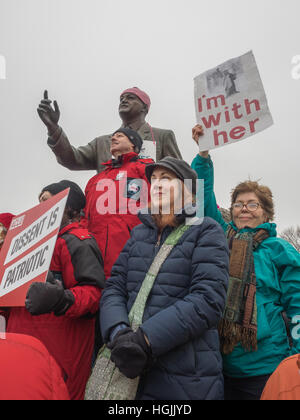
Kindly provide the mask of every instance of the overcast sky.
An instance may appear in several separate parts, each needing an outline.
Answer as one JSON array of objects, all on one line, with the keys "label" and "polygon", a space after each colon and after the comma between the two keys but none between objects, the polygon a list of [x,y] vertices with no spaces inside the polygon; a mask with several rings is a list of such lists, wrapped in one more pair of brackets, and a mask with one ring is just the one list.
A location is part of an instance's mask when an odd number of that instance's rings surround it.
[{"label": "overcast sky", "polygon": [[120,126],[118,111],[119,94],[127,87],[138,86],[149,94],[152,104],[147,120],[152,126],[173,129],[184,159],[190,163],[198,151],[191,137],[191,130],[195,122],[193,77],[229,59],[253,50],[265,89],[274,124],[271,128],[242,142],[211,152],[215,167],[215,188],[218,204],[228,208],[231,189],[239,182],[249,178],[261,181],[272,189],[275,199],[278,232],[289,226],[300,224],[299,217],[300,199],[299,195],[300,109],[300,80],[292,79],[292,58],[300,53],[300,0],[217,0],[213,1],[189,0],[0,0],[0,56],[6,60],[6,79],[0,80],[1,195],[0,212],[20,213],[37,204],[37,196],[43,186],[64,179],[75,180],[83,189],[94,172],[72,172],[58,165],[54,156],[46,144],[46,129],[38,117],[36,109],[45,89],[49,90],[49,98],[57,100],[61,111],[60,123],[74,146],[84,145],[99,135],[111,133]]}]

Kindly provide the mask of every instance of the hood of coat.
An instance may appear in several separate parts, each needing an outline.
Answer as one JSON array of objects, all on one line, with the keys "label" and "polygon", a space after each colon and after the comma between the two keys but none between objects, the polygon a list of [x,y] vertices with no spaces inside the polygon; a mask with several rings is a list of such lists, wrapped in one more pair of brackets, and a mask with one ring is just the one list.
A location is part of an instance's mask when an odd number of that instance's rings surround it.
[{"label": "hood of coat", "polygon": [[242,233],[247,232],[256,232],[261,229],[263,229],[267,231],[269,233],[270,237],[275,237],[277,236],[277,232],[276,228],[278,226],[274,223],[265,223],[261,224],[254,228],[251,228],[247,227],[240,230],[239,231],[233,221],[231,221],[230,224],[236,232]]}]

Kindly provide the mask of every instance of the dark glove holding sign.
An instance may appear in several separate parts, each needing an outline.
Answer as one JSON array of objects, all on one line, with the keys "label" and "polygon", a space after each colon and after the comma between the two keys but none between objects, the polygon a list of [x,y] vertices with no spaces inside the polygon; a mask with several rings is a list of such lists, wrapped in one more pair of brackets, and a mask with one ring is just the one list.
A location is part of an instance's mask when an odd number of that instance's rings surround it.
[{"label": "dark glove holding sign", "polygon": [[63,288],[61,281],[55,280],[51,271],[49,271],[46,283],[33,283],[30,287],[26,295],[25,306],[31,315],[40,315],[54,312],[53,313],[57,316],[63,316],[69,308],[74,304],[75,298],[71,291]]},{"label": "dark glove holding sign", "polygon": [[111,361],[119,368],[120,372],[130,379],[134,379],[142,374],[144,370],[148,367],[151,360],[151,351],[150,347],[146,342],[143,331],[139,328],[135,333],[131,328],[124,328],[116,334],[112,342],[110,342],[107,346],[111,351]]}]

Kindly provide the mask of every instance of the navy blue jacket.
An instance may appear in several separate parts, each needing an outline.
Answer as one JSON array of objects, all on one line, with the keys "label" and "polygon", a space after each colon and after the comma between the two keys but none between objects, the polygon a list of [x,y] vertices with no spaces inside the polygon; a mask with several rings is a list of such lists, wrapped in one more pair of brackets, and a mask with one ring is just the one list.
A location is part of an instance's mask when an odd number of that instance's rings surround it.
[{"label": "navy blue jacket", "polygon": [[[191,226],[183,235],[161,268],[147,302],[141,327],[149,340],[155,361],[149,371],[141,379],[136,399],[167,400],[186,400],[223,399],[222,359],[219,350],[219,341],[217,327],[224,310],[228,281],[229,252],[224,234],[220,226],[210,218],[204,218],[201,224]],[[100,322],[104,341],[108,342],[111,329],[120,323],[129,324],[128,315],[144,279],[159,248],[158,239],[158,232],[151,216],[139,214],[142,224],[136,226],[112,270],[112,277],[108,279],[101,299]],[[172,227],[166,227],[162,233],[160,245],[171,232]]]}]

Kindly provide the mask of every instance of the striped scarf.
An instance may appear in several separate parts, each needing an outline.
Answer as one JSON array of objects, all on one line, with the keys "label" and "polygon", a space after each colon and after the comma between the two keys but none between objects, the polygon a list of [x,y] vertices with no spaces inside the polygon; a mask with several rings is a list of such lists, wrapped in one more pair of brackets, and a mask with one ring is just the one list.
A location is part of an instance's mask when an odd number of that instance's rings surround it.
[{"label": "striped scarf", "polygon": [[240,343],[246,351],[257,351],[257,317],[256,294],[256,279],[253,253],[258,247],[262,241],[269,237],[269,233],[265,230],[261,229],[256,232],[251,232],[237,233],[230,224],[226,233],[228,241],[230,253],[229,284],[225,309],[219,328],[221,343],[221,350],[223,354],[228,354],[232,352],[236,345]]}]

